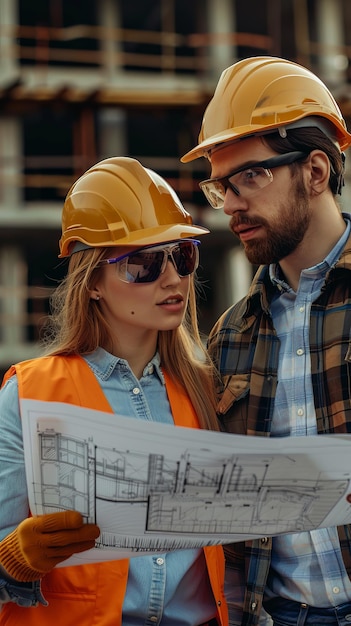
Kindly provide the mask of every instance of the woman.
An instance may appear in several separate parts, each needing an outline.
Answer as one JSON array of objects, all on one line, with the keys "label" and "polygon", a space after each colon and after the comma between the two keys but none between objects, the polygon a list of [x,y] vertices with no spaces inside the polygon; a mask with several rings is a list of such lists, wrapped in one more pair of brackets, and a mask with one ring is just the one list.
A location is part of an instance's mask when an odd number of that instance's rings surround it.
[{"label": "woman", "polygon": [[1,509],[0,548],[0,598],[3,602],[0,625],[108,626],[150,624],[196,626],[202,624],[227,624],[227,611],[223,595],[224,561],[221,547],[185,550],[104,563],[54,568],[71,555],[92,547],[100,531],[95,524],[83,524],[82,516],[76,511],[50,513],[36,517],[30,517],[25,479],[19,403],[21,398],[69,403],[144,419],[186,426],[217,429],[212,368],[203,351],[197,325],[194,282],[194,273],[198,264],[198,242],[195,238],[209,231],[194,224],[174,192],[162,178],[133,159],[118,157],[104,160],[88,170],[70,189],[63,207],[60,257],[70,257],[67,276],[54,293],[47,355],[12,367],[5,376],[0,396],[0,426],[3,442],[0,452]]}]

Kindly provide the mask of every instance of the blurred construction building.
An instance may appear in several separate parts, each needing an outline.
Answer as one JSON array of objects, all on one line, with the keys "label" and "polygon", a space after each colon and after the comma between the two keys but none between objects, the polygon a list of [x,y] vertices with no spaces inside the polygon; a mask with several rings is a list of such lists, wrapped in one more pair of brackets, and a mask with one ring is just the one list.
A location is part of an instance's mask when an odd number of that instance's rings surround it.
[{"label": "blurred construction building", "polygon": [[[184,166],[178,158],[196,143],[202,115],[222,69],[243,57],[254,55],[276,55],[300,62],[316,72],[331,88],[347,120],[351,114],[351,0],[155,0],[0,0],[0,373],[11,363],[37,354],[39,334],[47,311],[49,295],[67,267],[57,258],[61,211],[64,198],[73,180],[95,162],[112,155],[129,155],[161,173],[174,187],[197,222],[210,227],[211,234],[202,239],[200,276],[203,286],[203,297],[199,303],[201,328],[205,334],[219,314],[246,291],[253,271],[228,228],[225,216],[208,208],[198,188],[198,181],[208,176],[208,166],[203,158]],[[351,187],[343,196],[344,210],[351,206]]]}]

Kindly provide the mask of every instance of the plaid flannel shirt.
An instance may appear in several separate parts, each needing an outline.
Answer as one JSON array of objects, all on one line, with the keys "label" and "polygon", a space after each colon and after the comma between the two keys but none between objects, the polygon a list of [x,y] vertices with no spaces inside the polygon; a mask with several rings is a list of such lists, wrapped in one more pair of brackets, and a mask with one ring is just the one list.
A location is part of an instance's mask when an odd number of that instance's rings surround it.
[{"label": "plaid flannel shirt", "polygon": [[[223,430],[231,433],[269,437],[276,389],[279,352],[279,341],[275,333],[268,305],[276,288],[270,280],[268,266],[261,266],[257,272],[247,296],[224,313],[211,331],[208,342],[209,353],[219,370],[221,378],[218,382],[218,411]],[[312,305],[310,320],[310,337],[311,371],[318,434],[351,432],[351,238],[350,236],[338,261],[328,274],[322,292]],[[226,547],[228,565],[237,568],[244,567],[246,588],[243,612],[242,626],[257,625],[261,611],[263,595],[270,565],[271,539],[264,538]],[[351,525],[338,528],[345,568],[351,578]]]}]

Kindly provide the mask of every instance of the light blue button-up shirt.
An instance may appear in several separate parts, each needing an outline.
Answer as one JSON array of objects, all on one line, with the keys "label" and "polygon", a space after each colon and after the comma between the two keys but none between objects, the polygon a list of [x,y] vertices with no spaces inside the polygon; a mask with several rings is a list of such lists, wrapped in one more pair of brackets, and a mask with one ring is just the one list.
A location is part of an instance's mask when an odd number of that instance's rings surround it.
[{"label": "light blue button-up shirt", "polygon": [[[274,326],[280,341],[280,353],[277,390],[275,400],[271,436],[301,436],[316,435],[317,429],[311,375],[309,339],[311,303],[319,296],[325,280],[326,274],[339,258],[350,233],[350,221],[341,238],[323,261],[315,266],[302,271],[297,292],[293,291],[276,273],[278,267],[270,266],[271,280],[279,286],[282,293],[271,302],[271,312]],[[271,568],[266,590],[266,599],[278,596],[320,607],[336,606],[351,600],[351,584],[343,563],[338,536],[337,528],[325,528],[308,532],[280,536],[273,538],[273,546]]]},{"label": "light blue button-up shirt", "polygon": [[[128,581],[123,608],[123,626],[175,626],[192,626],[206,622],[216,614],[216,607],[208,576],[203,549],[177,551],[149,556],[133,557],[130,561]],[[95,375],[114,413],[146,420],[173,423],[173,419],[166,391],[164,378],[160,366],[159,355],[155,356],[145,368],[141,379],[136,378],[126,361],[118,358],[99,348],[92,354],[84,357]],[[12,377],[0,393],[0,430],[1,434],[0,455],[0,480],[1,484],[0,499],[1,521],[0,540],[17,526],[13,517],[13,511],[25,518],[27,514],[26,488],[21,428],[18,401],[17,378]]]}]

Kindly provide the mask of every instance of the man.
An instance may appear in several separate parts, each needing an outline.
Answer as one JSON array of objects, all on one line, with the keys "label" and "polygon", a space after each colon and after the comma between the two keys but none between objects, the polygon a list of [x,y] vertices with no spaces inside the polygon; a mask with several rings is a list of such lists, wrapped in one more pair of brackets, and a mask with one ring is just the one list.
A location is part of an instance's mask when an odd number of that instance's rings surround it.
[{"label": "man", "polygon": [[[344,150],[351,144],[351,138],[336,102],[324,84],[309,70],[287,60],[271,57],[256,57],[240,61],[224,71],[204,116],[198,145],[182,158],[183,163],[204,155],[211,163],[211,178],[200,185],[211,205],[228,215],[230,229],[241,241],[248,259],[259,267],[247,296],[222,315],[210,334],[209,351],[221,373],[219,412],[223,428],[232,433],[276,437],[351,432],[351,248],[350,215],[341,213],[337,200],[344,183]],[[326,624],[345,626],[351,622],[351,527],[323,529],[232,545],[228,558],[232,624],[258,625],[262,604],[276,626],[319,626]],[[241,598],[240,589],[245,582],[245,596]]]}]

